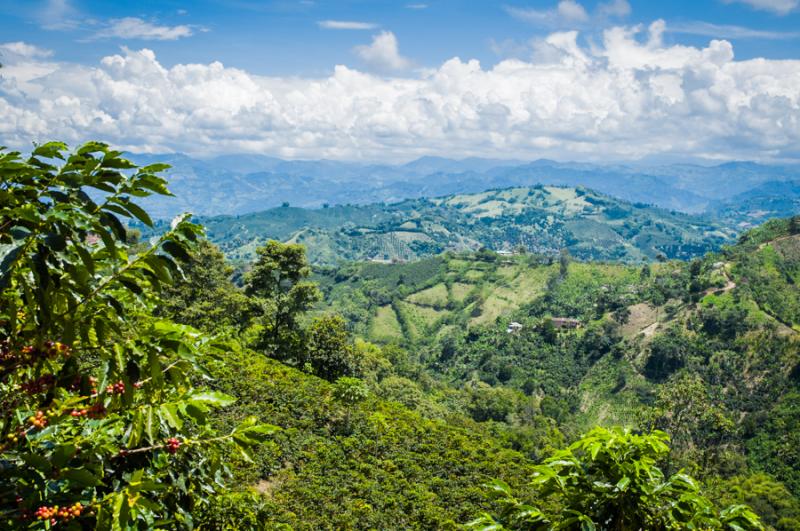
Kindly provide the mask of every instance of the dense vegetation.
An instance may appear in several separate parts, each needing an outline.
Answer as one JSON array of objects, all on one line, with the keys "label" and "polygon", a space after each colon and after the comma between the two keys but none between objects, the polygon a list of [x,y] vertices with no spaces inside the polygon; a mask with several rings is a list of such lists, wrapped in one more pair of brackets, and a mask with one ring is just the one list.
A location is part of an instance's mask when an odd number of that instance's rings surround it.
[{"label": "dense vegetation", "polygon": [[[272,241],[253,249],[251,264],[235,271],[199,228],[181,217],[158,241],[143,243],[119,218],[152,222],[132,200],[148,193],[166,193],[159,166],[137,168],[101,144],[91,144],[68,156],[60,144],[39,147],[28,162],[8,153],[1,160],[0,247],[2,270],[2,418],[0,509],[5,527],[267,529],[454,529],[468,523],[483,529],[800,529],[800,315],[800,219],[775,220],[741,237],[738,243],[689,262],[605,263],[579,261],[582,252],[499,254],[489,251],[451,253],[400,264],[357,263],[311,270],[302,245]],[[591,191],[534,189],[534,194],[570,194],[564,204],[596,197]],[[90,187],[103,191],[104,201],[83,192]],[[477,199],[462,208],[491,208]]]},{"label": "dense vegetation", "polygon": [[[2,253],[0,267],[0,423],[0,521],[4,529],[39,527],[122,529],[192,527],[196,514],[222,486],[228,465],[223,458],[236,445],[244,451],[276,429],[249,418],[219,435],[208,418],[212,410],[233,403],[233,397],[198,386],[202,369],[197,358],[214,347],[194,329],[152,316],[162,285],[172,283],[180,272],[176,259],[186,258],[201,230],[182,217],[155,243],[135,245],[119,218],[135,218],[150,224],[149,217],[132,199],[166,192],[165,181],[156,175],[163,166],[137,168],[104,145],[93,142],[68,155],[64,144],[52,143],[39,146],[25,162],[14,152],[0,154],[0,246]],[[95,202],[85,193],[89,187],[105,192],[101,201]]]},{"label": "dense vegetation", "polygon": [[337,264],[345,260],[397,261],[435,255],[447,250],[459,251],[476,250],[482,247],[509,251],[524,248],[531,252],[557,254],[563,247],[579,258],[629,261],[659,257],[690,259],[730,241],[733,232],[714,222],[641,204],[632,204],[582,188],[567,188],[537,186],[530,188],[513,188],[439,198],[408,200],[393,204],[339,205],[316,209],[305,209],[286,206],[251,214],[202,219],[210,237],[231,259],[252,260],[256,247],[271,239],[301,243],[307,247],[310,261],[316,264]]}]

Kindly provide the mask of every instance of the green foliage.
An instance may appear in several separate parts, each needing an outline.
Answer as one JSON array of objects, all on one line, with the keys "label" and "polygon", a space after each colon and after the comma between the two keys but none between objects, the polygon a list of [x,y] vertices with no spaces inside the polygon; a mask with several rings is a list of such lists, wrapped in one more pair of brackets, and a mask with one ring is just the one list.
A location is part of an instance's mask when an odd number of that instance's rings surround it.
[{"label": "green foliage", "polygon": [[349,377],[342,377],[337,379],[332,390],[333,398],[338,402],[348,407],[351,407],[365,400],[369,394],[368,388],[363,383],[360,379]]},{"label": "green foliage", "polygon": [[264,496],[254,490],[238,492],[232,492],[212,498],[208,506],[203,508],[199,513],[197,520],[199,530],[220,531],[258,530],[268,529],[273,530],[289,531],[293,529],[287,525],[267,523],[276,510],[273,504]]},{"label": "green foliage", "polygon": [[683,467],[697,467],[706,472],[715,464],[720,465],[724,459],[720,454],[723,444],[732,440],[735,430],[735,424],[729,413],[709,396],[708,390],[699,376],[683,373],[672,379],[656,391],[656,400],[653,407],[644,412],[641,424],[664,431],[670,434],[673,445],[673,458]]},{"label": "green foliage", "polygon": [[737,476],[727,479],[714,481],[710,487],[711,492],[721,505],[748,504],[760,516],[765,524],[779,531],[795,531],[800,530],[800,501],[793,497],[783,484],[766,474],[757,473],[749,476]]},{"label": "green foliage", "polygon": [[534,469],[532,483],[540,499],[554,498],[552,509],[540,509],[517,499],[508,485],[499,480],[489,484],[490,492],[500,501],[502,509],[496,517],[487,513],[470,523],[470,527],[486,530],[495,529],[611,529],[629,530],[644,529],[764,529],[757,515],[746,506],[737,505],[718,511],[710,500],[703,496],[696,481],[682,472],[667,478],[658,465],[669,453],[668,436],[659,430],[647,435],[639,435],[620,428],[609,429],[595,428],[568,448],[557,452]]},{"label": "green foliage", "polygon": [[[0,151],[0,399],[4,407],[0,420],[0,520],[7,527],[49,527],[51,517],[66,528],[320,529],[454,528],[479,512],[484,499],[479,485],[494,478],[495,501],[475,525],[513,528],[700,529],[759,529],[750,504],[776,529],[797,529],[800,366],[797,319],[800,248],[791,220],[771,223],[743,237],[741,243],[690,263],[668,262],[633,265],[580,262],[587,257],[638,259],[657,255],[691,257],[725,239],[710,226],[679,216],[610,200],[587,190],[542,187],[366,207],[331,207],[315,213],[285,206],[279,214],[249,215],[234,230],[278,227],[275,237],[315,245],[310,255],[330,264],[342,257],[411,258],[450,248],[463,249],[463,234],[501,249],[523,244],[532,253],[513,257],[491,251],[451,253],[414,262],[349,264],[318,269],[314,285],[303,245],[267,241],[237,288],[223,256],[188,219],[180,218],[153,240],[150,218],[133,200],[167,192],[158,165],[138,169],[102,144],[90,144],[69,155],[59,143],[39,147],[30,160]],[[597,428],[564,451],[563,445],[596,424],[660,429],[669,434],[674,451],[668,452],[665,433]],[[700,477],[729,509],[719,511],[684,471]],[[225,244],[255,246],[240,234],[233,238],[227,228]],[[579,319],[577,328],[554,326],[556,316]],[[147,236],[124,226],[134,219]],[[229,471],[235,490],[223,488]],[[537,468],[532,462],[553,455]]]},{"label": "green foliage", "polygon": [[245,452],[276,429],[250,420],[232,426],[226,435],[217,435],[207,420],[211,412],[232,403],[232,396],[193,386],[197,377],[203,373],[197,358],[212,349],[209,340],[191,328],[151,317],[162,288],[181,276],[179,262],[187,258],[201,231],[185,217],[174,219],[171,229],[150,245],[131,243],[120,217],[152,224],[147,214],[133,199],[167,193],[161,164],[138,168],[102,143],[88,143],[70,154],[63,143],[51,143],[38,146],[26,161],[16,152],[0,152],[0,287],[0,433],[3,438],[0,447],[0,521],[5,529],[40,527],[119,529],[193,527],[193,511],[206,503],[208,494],[221,490],[226,472],[221,456],[236,446]]},{"label": "green foliage", "polygon": [[305,345],[301,359],[304,365],[309,364],[312,373],[330,381],[345,376],[360,374],[361,370],[361,365],[344,320],[340,315],[325,315],[314,319],[307,329]]},{"label": "green foliage", "polygon": [[[483,422],[500,422],[510,431],[525,429],[526,410],[557,421],[560,431],[571,438],[599,423],[661,428],[671,435],[674,447],[668,469],[684,467],[705,480],[715,475],[726,477],[747,470],[768,470],[794,492],[793,429],[781,430],[778,426],[793,426],[789,404],[780,398],[796,392],[800,377],[800,351],[796,333],[759,306],[758,291],[766,286],[787,301],[799,295],[793,275],[800,259],[785,222],[768,231],[771,240],[761,236],[691,263],[676,262],[650,263],[644,275],[640,266],[572,261],[567,277],[561,280],[557,264],[532,254],[489,263],[469,254],[447,254],[409,289],[398,281],[398,271],[412,271],[413,264],[354,264],[320,274],[327,307],[339,309],[352,318],[353,332],[378,342],[389,340],[373,334],[389,306],[375,306],[368,293],[380,286],[380,304],[394,303],[396,316],[408,328],[415,308],[428,309],[432,293],[437,293],[437,320],[426,334],[396,334],[391,337],[411,353],[391,360],[413,386],[398,378],[388,379],[382,395],[431,415],[442,415],[443,408],[465,413]],[[780,257],[783,273],[770,275],[762,287],[749,281],[763,275],[763,267],[747,256],[771,251]],[[579,317],[583,326],[577,330],[555,329],[551,317]],[[519,332],[508,334],[505,327],[513,320],[523,325]],[[459,392],[443,393],[436,385],[455,387]],[[366,316],[374,315],[373,326],[362,326]],[[762,435],[761,425],[770,419],[770,431]],[[423,377],[433,378],[436,384],[424,383]]]},{"label": "green foliage", "polygon": [[800,392],[792,391],[780,397],[774,405],[767,410],[766,414],[761,416],[756,433],[746,444],[749,451],[749,459],[754,469],[767,472],[783,480],[795,495],[800,491]]},{"label": "green foliage", "polygon": [[157,315],[164,315],[177,322],[205,330],[220,330],[226,328],[241,329],[245,327],[254,311],[253,304],[231,281],[232,269],[226,262],[224,257],[217,247],[206,240],[200,240],[195,248],[190,251],[190,259],[179,262],[184,275],[163,290],[161,303],[157,309]]},{"label": "green foliage", "polygon": [[311,271],[306,261],[304,247],[294,244],[285,244],[271,240],[257,250],[258,258],[247,276],[246,294],[257,300],[263,330],[256,344],[256,348],[274,357],[296,364],[302,364],[303,338],[297,318],[319,300],[320,294],[316,286],[306,280]]},{"label": "green foliage", "polygon": [[686,259],[698,256],[731,240],[732,232],[717,224],[694,217],[639,204],[634,205],[590,190],[548,186],[536,188],[512,188],[429,199],[413,199],[390,204],[338,205],[320,209],[282,207],[240,216],[219,216],[203,220],[214,240],[232,259],[250,259],[256,242],[272,239],[302,243],[308,247],[312,264],[336,265],[345,260],[409,261],[450,251],[475,250],[468,242],[475,242],[484,249],[478,256],[487,262],[499,261],[495,250],[523,246],[533,252],[555,256],[565,247],[575,258],[635,261],[654,258],[662,252],[665,257]]},{"label": "green foliage", "polygon": [[259,524],[268,529],[287,523],[296,529],[452,529],[480,509],[483,499],[480,484],[496,476],[525,492],[524,477],[530,473],[530,463],[524,456],[503,445],[498,437],[481,425],[451,413],[447,421],[431,419],[398,404],[388,402],[371,393],[364,399],[365,384],[347,376],[333,384],[250,351],[230,351],[209,366],[216,388],[239,399],[217,417],[222,429],[246,414],[271,420],[284,428],[268,443],[253,452],[255,464],[241,463],[234,470],[240,486],[255,486],[264,493],[259,502],[248,507],[233,507],[230,501],[219,500],[223,521],[209,513],[208,522],[231,521],[241,511],[245,519],[251,510],[260,516]]},{"label": "green foliage", "polygon": [[656,381],[662,382],[679,369],[685,366],[692,348],[689,339],[678,329],[673,329],[669,333],[657,336],[650,345],[650,350],[644,370],[645,376]]},{"label": "green foliage", "polygon": [[[800,235],[788,235],[788,228],[785,220],[779,227],[785,231],[777,239],[759,244],[753,248],[754,243],[760,241],[758,234],[747,240],[746,249],[733,248],[738,263],[733,271],[737,278],[742,279],[742,290],[748,293],[762,310],[786,326],[800,328],[800,291],[796,288],[800,280]],[[776,233],[777,229],[769,231],[765,228],[768,234]]]}]

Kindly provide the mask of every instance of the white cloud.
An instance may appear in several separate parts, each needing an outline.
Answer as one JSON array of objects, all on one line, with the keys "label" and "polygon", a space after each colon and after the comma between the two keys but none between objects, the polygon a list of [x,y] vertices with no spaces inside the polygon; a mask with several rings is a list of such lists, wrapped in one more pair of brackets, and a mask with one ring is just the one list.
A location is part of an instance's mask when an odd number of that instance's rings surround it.
[{"label": "white cloud", "polygon": [[427,9],[429,6],[427,4],[421,3],[413,3],[411,4],[406,4],[405,8],[409,9],[420,10]]},{"label": "white cloud", "polygon": [[556,10],[557,9],[558,14],[566,20],[571,21],[584,22],[588,20],[588,14],[581,4],[578,3],[573,0],[563,0],[558,3]]},{"label": "white cloud", "polygon": [[657,156],[800,161],[800,60],[735,60],[732,44],[716,39],[704,47],[665,45],[660,37],[666,26],[659,21],[648,28],[617,27],[606,30],[597,44],[583,47],[576,31],[554,33],[538,43],[534,60],[508,59],[486,69],[476,60],[451,59],[432,70],[399,77],[380,77],[339,65],[325,78],[263,77],[217,63],[161,65],[152,50],[124,50],[92,66],[56,62],[40,55],[16,56],[0,78],[0,144],[26,149],[34,142],[60,138],[73,144],[99,138],[131,151],[180,151],[196,154],[255,152],[290,158],[402,160],[425,154],[460,157],[483,156],[533,159],[543,157],[577,160],[615,160]]},{"label": "white cloud", "polygon": [[611,0],[599,3],[594,12],[590,15],[582,4],[574,0],[562,0],[552,8],[548,9],[525,8],[510,6],[504,6],[505,11],[513,17],[517,19],[534,25],[552,28],[576,28],[587,27],[591,24],[599,24],[606,21],[610,18],[623,18],[630,14],[631,8],[627,0]]},{"label": "white cloud", "polygon": [[800,31],[791,32],[762,30],[733,25],[721,25],[700,21],[690,21],[676,24],[670,23],[667,28],[668,32],[698,35],[718,38],[735,39],[754,39],[783,40],[796,39],[800,38]]},{"label": "white cloud", "polygon": [[19,58],[26,58],[30,59],[35,58],[44,58],[52,56],[53,54],[52,50],[45,49],[20,41],[0,44],[0,57],[10,55]]},{"label": "white cloud", "polygon": [[46,0],[43,5],[39,8],[36,18],[43,29],[50,30],[72,30],[77,29],[81,25],[78,19],[78,13],[69,0]]},{"label": "white cloud", "polygon": [[369,66],[381,71],[400,71],[405,70],[411,67],[412,62],[400,54],[397,40],[394,34],[388,30],[373,36],[371,44],[367,45],[357,46],[354,50],[359,57]]},{"label": "white cloud", "polygon": [[123,18],[110,20],[108,26],[94,34],[93,38],[109,38],[130,39],[153,40],[175,40],[192,36],[194,32],[192,27],[188,25],[178,25],[174,26],[158,25],[136,17],[127,17]]},{"label": "white cloud", "polygon": [[631,7],[627,0],[612,0],[605,3],[600,3],[597,8],[597,11],[600,16],[607,17],[627,17],[631,12]]},{"label": "white cloud", "polygon": [[756,9],[761,10],[770,11],[780,15],[785,15],[796,9],[800,4],[800,0],[723,0],[727,3],[744,3]]},{"label": "white cloud", "polygon": [[523,8],[506,6],[505,9],[510,15],[519,20],[536,25],[551,26],[555,26],[565,24],[586,22],[588,19],[588,14],[582,5],[572,0],[561,0],[554,8],[548,9]]},{"label": "white cloud", "polygon": [[322,28],[326,29],[345,30],[368,30],[378,28],[377,24],[364,22],[331,20],[318,21],[318,24]]}]

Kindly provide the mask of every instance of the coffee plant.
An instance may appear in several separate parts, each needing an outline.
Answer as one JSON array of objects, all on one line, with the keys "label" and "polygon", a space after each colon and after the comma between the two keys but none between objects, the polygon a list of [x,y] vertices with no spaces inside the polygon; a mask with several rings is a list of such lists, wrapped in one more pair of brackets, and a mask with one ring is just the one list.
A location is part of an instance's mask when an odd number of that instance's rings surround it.
[{"label": "coffee plant", "polygon": [[55,142],[37,146],[29,157],[0,148],[0,437],[0,528],[116,529],[193,528],[193,513],[224,487],[226,472],[222,457],[235,448],[248,457],[248,449],[278,429],[249,417],[229,433],[214,433],[208,421],[210,411],[233,403],[232,397],[199,386],[206,377],[200,362],[216,349],[213,340],[186,326],[153,317],[162,288],[182,276],[180,265],[203,234],[185,215],[175,219],[166,233],[145,244],[135,241],[124,222],[133,219],[151,227],[152,219],[134,200],[155,194],[170,195],[161,173],[168,165],[138,167],[104,144],[91,142],[70,153],[65,144]]}]

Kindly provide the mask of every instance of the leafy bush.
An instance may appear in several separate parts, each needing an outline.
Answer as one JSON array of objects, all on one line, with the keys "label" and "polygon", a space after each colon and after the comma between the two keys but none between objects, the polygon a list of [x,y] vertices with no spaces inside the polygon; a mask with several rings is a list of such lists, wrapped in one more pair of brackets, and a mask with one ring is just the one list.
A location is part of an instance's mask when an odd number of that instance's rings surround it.
[{"label": "leafy bush", "polygon": [[647,435],[638,435],[619,428],[610,429],[596,428],[567,449],[556,452],[540,466],[534,467],[532,483],[540,499],[555,497],[553,506],[541,509],[515,498],[510,487],[502,481],[494,481],[489,485],[492,495],[501,502],[502,509],[496,516],[486,513],[470,523],[470,527],[483,530],[512,529],[528,530],[545,529],[729,529],[738,531],[764,529],[758,517],[747,506],[735,505],[718,512],[710,500],[703,496],[695,480],[681,472],[667,478],[657,464],[669,454],[668,436],[659,430]]},{"label": "leafy bush", "polygon": [[138,168],[102,143],[88,143],[69,155],[65,144],[51,143],[37,147],[26,161],[16,152],[0,152],[0,364],[0,468],[0,521],[5,529],[61,526],[68,528],[192,528],[194,510],[206,503],[208,494],[221,490],[226,470],[221,458],[233,444],[244,450],[275,430],[248,420],[220,437],[207,422],[210,411],[233,403],[231,396],[193,386],[201,371],[196,359],[212,345],[194,329],[151,317],[161,290],[181,275],[175,259],[185,259],[201,231],[182,216],[153,245],[132,246],[120,217],[152,224],[148,215],[132,198],[169,193],[158,173],[168,166],[156,165]]}]

